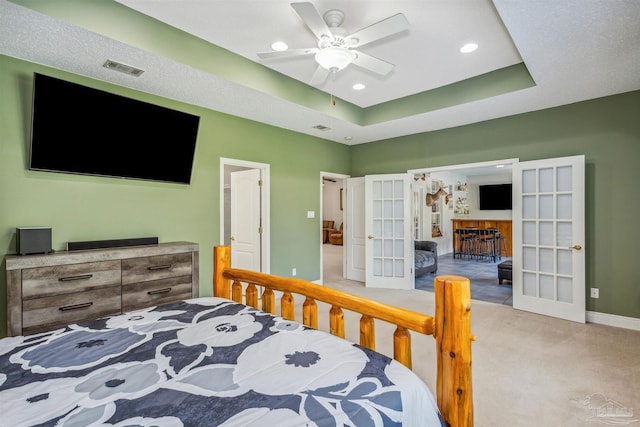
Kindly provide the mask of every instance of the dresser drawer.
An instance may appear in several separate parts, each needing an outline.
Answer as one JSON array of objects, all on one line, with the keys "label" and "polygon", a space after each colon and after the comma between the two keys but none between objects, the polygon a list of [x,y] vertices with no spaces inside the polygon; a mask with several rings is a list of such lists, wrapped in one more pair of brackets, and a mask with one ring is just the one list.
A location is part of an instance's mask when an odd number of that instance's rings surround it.
[{"label": "dresser drawer", "polygon": [[108,286],[119,285],[121,280],[121,264],[119,260],[62,265],[49,267],[42,267],[30,268],[22,270],[22,297],[26,299],[50,295],[55,295],[92,289]]},{"label": "dresser drawer", "polygon": [[117,285],[68,294],[40,297],[23,301],[23,335],[54,329],[61,326],[82,321],[94,319],[113,314],[119,314],[121,310],[121,286]]},{"label": "dresser drawer", "polygon": [[123,285],[141,282],[158,280],[173,277],[192,275],[192,253],[180,253],[176,254],[162,255],[146,257],[127,259],[122,260],[122,283]]},{"label": "dresser drawer", "polygon": [[177,277],[131,284],[123,285],[122,290],[122,304],[123,312],[134,310],[140,308],[158,305],[184,299],[188,299],[192,297],[192,287],[191,276]]}]

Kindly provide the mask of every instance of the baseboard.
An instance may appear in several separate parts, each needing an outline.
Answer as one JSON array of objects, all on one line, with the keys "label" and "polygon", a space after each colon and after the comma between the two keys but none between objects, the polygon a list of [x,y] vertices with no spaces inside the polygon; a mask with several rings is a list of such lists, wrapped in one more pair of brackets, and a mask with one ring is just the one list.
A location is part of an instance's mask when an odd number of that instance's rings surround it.
[{"label": "baseboard", "polygon": [[590,311],[586,311],[586,318],[587,322],[592,323],[600,324],[634,330],[640,331],[640,319],[604,313]]}]

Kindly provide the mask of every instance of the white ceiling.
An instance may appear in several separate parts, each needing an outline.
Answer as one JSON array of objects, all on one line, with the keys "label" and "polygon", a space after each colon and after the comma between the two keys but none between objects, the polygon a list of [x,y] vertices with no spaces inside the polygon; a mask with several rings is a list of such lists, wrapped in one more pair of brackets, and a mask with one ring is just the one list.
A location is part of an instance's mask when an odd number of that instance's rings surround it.
[{"label": "white ceiling", "polygon": [[[398,13],[403,13],[409,22],[410,30],[362,47],[363,52],[395,64],[395,69],[388,77],[381,77],[351,65],[319,88],[361,108],[436,88],[524,61],[536,85],[519,91],[365,126],[296,103],[195,68],[53,18],[4,0],[0,0],[0,53],[280,127],[346,144],[356,144],[463,125],[640,89],[640,0],[431,0],[391,1],[361,0],[313,2],[321,14],[328,9],[341,9],[345,14],[344,28],[350,33]],[[244,57],[305,83],[309,81],[316,67],[313,56],[284,60],[261,61],[255,53],[270,50],[270,44],[278,39],[286,41],[291,48],[314,47],[316,39],[291,7],[289,1],[273,0],[115,0],[123,4]],[[101,68],[106,59],[116,59],[146,71],[139,79]],[[457,49],[467,41],[476,41],[481,47],[473,54],[461,55]],[[350,88],[354,82],[364,82],[368,88],[358,93]],[[311,127],[321,123],[332,128],[330,132],[321,132]]]}]

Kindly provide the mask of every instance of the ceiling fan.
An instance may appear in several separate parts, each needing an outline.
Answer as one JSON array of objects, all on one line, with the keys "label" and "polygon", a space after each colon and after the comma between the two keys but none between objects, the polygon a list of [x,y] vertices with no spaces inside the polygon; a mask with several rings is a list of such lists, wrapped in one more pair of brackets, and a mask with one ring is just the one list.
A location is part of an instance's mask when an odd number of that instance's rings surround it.
[{"label": "ceiling fan", "polygon": [[355,65],[385,77],[394,69],[395,65],[383,60],[364,53],[356,49],[365,45],[404,31],[410,27],[405,15],[399,13],[355,32],[351,34],[347,34],[346,30],[340,27],[344,20],[344,13],[339,10],[329,10],[322,17],[313,4],[309,2],[295,2],[290,4],[318,40],[316,47],[257,53],[261,59],[286,58],[315,54],[315,58],[318,66],[310,81],[312,85],[321,85],[331,73],[336,73],[351,64]]}]

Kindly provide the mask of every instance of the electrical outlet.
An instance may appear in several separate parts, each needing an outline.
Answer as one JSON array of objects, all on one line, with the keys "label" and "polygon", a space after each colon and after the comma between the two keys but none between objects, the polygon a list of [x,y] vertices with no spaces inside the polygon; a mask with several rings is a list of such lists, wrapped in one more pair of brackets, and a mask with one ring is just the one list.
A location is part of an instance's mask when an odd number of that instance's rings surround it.
[{"label": "electrical outlet", "polygon": [[297,269],[296,268],[292,268],[292,276],[296,276],[297,272]]},{"label": "electrical outlet", "polygon": [[591,298],[599,298],[599,289],[597,288],[592,288],[590,289],[591,293]]}]

